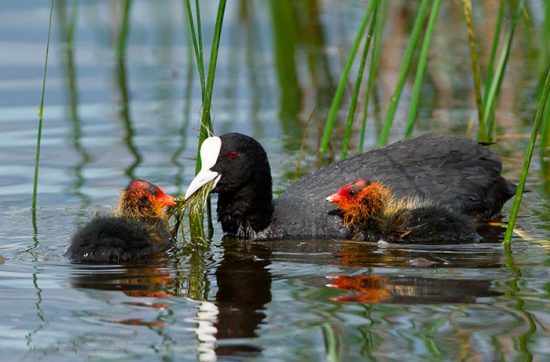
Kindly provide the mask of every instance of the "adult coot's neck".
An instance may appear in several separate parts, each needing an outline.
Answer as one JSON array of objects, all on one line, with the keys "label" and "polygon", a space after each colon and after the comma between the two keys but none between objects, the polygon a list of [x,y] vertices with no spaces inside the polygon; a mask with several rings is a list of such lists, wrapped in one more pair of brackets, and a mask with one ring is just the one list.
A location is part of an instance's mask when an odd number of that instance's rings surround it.
[{"label": "adult coot's neck", "polygon": [[272,181],[270,168],[266,153],[262,146],[253,138],[237,133],[231,133],[220,136],[221,144],[216,162],[208,171],[220,177],[213,191],[219,194],[217,211],[218,219],[221,223],[224,232],[247,238],[253,237],[255,233],[265,229],[270,223],[273,211],[272,202]]},{"label": "adult coot's neck", "polygon": [[273,211],[272,205],[271,182],[271,176],[256,184],[249,184],[244,186],[239,190],[235,192],[219,192],[217,211],[218,219],[221,223],[224,232],[246,238],[253,237],[254,234],[266,228],[270,223]]}]

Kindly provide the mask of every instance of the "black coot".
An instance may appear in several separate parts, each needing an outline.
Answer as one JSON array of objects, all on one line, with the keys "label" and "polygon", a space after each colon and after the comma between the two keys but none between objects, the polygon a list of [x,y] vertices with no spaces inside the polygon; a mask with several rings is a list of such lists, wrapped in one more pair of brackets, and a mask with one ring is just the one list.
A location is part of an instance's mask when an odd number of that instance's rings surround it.
[{"label": "black coot", "polygon": [[361,178],[382,182],[391,189],[395,197],[415,196],[426,197],[451,210],[479,219],[490,219],[498,216],[504,202],[514,194],[516,188],[500,175],[501,167],[499,157],[480,144],[465,138],[428,135],[406,140],[344,160],[314,171],[292,185],[276,200],[272,201],[272,183],[269,163],[263,147],[253,138],[237,133],[231,133],[206,139],[201,147],[202,169],[191,183],[186,193],[187,198],[210,180],[218,181],[212,192],[218,193],[217,215],[224,232],[245,238],[260,239],[303,238],[350,238],[350,232],[343,223],[340,216],[330,213],[335,208],[324,200],[343,184]]},{"label": "black coot", "polygon": [[162,188],[143,180],[133,180],[122,193],[116,210],[112,214],[106,215],[99,214],[77,231],[66,254],[74,262],[90,262],[117,263],[140,259],[168,249],[172,244],[171,238],[164,211],[164,207],[176,205],[173,197],[165,193]]}]

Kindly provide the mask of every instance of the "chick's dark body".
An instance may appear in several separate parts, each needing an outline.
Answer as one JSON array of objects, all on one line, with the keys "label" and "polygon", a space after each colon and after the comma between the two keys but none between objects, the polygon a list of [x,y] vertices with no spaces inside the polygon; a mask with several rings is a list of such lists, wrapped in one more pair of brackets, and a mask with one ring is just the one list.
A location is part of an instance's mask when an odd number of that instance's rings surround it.
[{"label": "chick's dark body", "polygon": [[67,256],[75,262],[92,262],[115,263],[131,261],[164,251],[171,247],[171,238],[166,221],[160,218],[151,218],[144,220],[138,220],[126,217],[107,215],[98,215],[76,233],[73,237],[71,245],[67,252]]}]

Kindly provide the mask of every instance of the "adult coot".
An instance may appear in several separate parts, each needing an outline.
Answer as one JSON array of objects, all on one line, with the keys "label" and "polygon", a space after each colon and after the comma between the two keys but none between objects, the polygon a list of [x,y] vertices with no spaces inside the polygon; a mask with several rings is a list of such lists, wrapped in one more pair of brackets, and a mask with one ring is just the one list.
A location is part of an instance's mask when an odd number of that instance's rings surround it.
[{"label": "adult coot", "polygon": [[253,138],[237,133],[230,133],[217,137],[208,137],[201,147],[202,168],[187,189],[186,198],[210,181],[216,182],[213,192],[218,193],[217,215],[224,232],[244,238],[263,239],[296,238],[349,238],[351,234],[338,215],[331,215],[332,206],[324,200],[343,184],[359,178],[382,182],[389,187],[397,198],[409,196],[427,197],[448,209],[480,219],[490,219],[498,215],[504,202],[514,194],[515,187],[500,175],[501,165],[499,158],[482,145],[464,138],[426,135],[409,140],[403,140],[382,148],[353,157],[314,171],[292,185],[276,200],[272,201],[272,181],[269,163],[263,147]]},{"label": "adult coot", "polygon": [[117,207],[113,214],[109,215],[98,214],[88,223],[75,233],[66,255],[72,260],[78,262],[88,262],[119,263],[142,258],[168,249],[172,244],[171,238],[164,211],[165,207],[175,205],[175,200],[160,187],[143,180],[133,180],[122,193]]},{"label": "adult coot", "polygon": [[345,184],[333,194],[327,197],[327,201],[334,203],[338,208],[345,226],[350,230],[353,239],[375,241],[382,240],[395,243],[411,243],[434,244],[475,242],[480,239],[472,219],[463,215],[456,213],[425,198],[414,197],[394,198],[391,191],[381,182],[370,182],[364,179],[358,179],[350,183]]}]

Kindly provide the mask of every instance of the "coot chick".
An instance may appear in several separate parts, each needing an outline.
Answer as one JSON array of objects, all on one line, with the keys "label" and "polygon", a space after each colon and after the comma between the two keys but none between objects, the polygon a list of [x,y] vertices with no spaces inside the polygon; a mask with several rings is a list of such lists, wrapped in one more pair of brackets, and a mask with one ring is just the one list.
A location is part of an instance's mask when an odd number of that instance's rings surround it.
[{"label": "coot chick", "polygon": [[172,241],[164,211],[165,207],[175,205],[175,200],[160,187],[143,180],[133,180],[122,193],[116,210],[110,215],[98,214],[88,223],[75,233],[66,255],[74,262],[90,262],[117,263],[140,259],[168,249],[172,245]]},{"label": "coot chick", "polygon": [[345,184],[333,194],[328,196],[326,200],[337,205],[341,214],[344,224],[352,232],[352,239],[359,240],[377,241],[382,240],[394,243],[440,244],[474,242],[480,239],[472,219],[454,212],[444,207],[437,205],[430,200],[417,197],[394,198],[390,189],[380,182],[370,182],[364,179],[358,179],[350,183]]},{"label": "coot chick", "polygon": [[390,187],[395,197],[401,198],[407,196],[429,197],[434,202],[455,211],[479,219],[490,219],[498,215],[504,202],[514,194],[516,188],[500,175],[501,165],[499,158],[485,147],[474,141],[458,137],[427,135],[397,142],[386,147],[355,156],[314,171],[292,185],[279,197],[273,201],[270,165],[263,147],[253,138],[237,133],[229,133],[221,136],[207,138],[201,146],[202,168],[187,188],[186,198],[212,180],[217,183],[211,192],[218,193],[217,216],[225,233],[251,239],[312,238],[347,238],[351,236],[349,229],[344,226],[339,216],[329,214],[333,207],[323,199],[345,183],[362,177],[381,182]]}]

